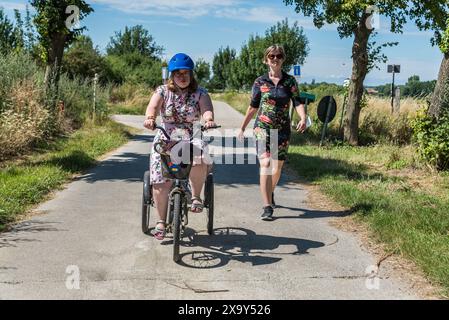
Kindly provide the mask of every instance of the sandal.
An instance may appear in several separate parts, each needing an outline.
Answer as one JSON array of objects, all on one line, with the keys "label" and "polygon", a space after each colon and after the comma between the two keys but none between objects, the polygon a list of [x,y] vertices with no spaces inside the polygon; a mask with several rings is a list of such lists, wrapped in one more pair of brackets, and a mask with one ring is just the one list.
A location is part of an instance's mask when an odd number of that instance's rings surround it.
[{"label": "sandal", "polygon": [[[200,213],[203,211],[204,207],[204,205],[202,199],[199,197],[192,197],[191,202],[192,202],[191,205],[190,211],[194,213]],[[196,203],[194,202],[195,200],[196,202]]]},{"label": "sandal", "polygon": [[[164,240],[166,234],[165,225],[165,221],[160,220],[160,221],[157,222],[156,226],[151,232],[155,239],[160,240],[160,241]],[[164,229],[161,229],[159,226],[158,228],[158,224],[164,224]]]}]

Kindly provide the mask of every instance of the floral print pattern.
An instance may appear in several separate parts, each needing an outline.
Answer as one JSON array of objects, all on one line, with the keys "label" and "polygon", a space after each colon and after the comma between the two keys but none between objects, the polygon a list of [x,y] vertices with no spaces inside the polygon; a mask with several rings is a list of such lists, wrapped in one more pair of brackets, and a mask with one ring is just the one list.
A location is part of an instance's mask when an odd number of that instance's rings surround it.
[{"label": "floral print pattern", "polygon": [[[286,160],[289,146],[289,142],[291,134],[289,112],[290,100],[295,107],[306,102],[300,98],[300,93],[298,89],[298,85],[294,77],[283,72],[282,77],[276,87],[267,74],[256,79],[252,89],[251,107],[259,109],[254,128],[254,132],[258,154],[260,158],[271,157],[277,157],[278,160]],[[271,150],[271,135],[270,130],[277,130],[278,136],[278,146],[277,150]]]},{"label": "floral print pattern", "polygon": [[[191,138],[193,134],[193,123],[201,120],[201,115],[199,103],[201,97],[208,92],[204,89],[199,87],[195,93],[191,94],[187,93],[179,95],[169,90],[167,85],[157,87],[156,93],[161,95],[165,99],[160,112],[162,119],[161,125],[171,137],[174,133],[178,137],[186,140]],[[150,159],[150,184],[160,184],[169,181],[169,179],[164,178],[162,174],[162,162],[160,154],[152,148]],[[153,142],[153,146],[166,137],[158,130]],[[195,145],[200,144],[199,146],[202,150],[206,150],[206,145],[201,141],[195,141]]]}]

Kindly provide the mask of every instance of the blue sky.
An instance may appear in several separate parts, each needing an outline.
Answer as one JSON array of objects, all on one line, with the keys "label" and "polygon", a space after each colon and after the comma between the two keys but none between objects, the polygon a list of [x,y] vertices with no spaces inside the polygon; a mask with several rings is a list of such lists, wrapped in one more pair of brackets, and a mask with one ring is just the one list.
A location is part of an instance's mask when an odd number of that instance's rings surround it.
[{"label": "blue sky", "polygon": [[[126,26],[141,24],[154,36],[156,42],[164,47],[166,58],[179,51],[188,53],[195,59],[202,58],[211,63],[214,53],[222,46],[230,46],[238,51],[251,34],[263,34],[265,30],[279,21],[287,17],[290,22],[298,21],[300,26],[303,26],[310,43],[310,52],[302,69],[302,82],[309,82],[313,80],[340,83],[346,78],[350,76],[352,63],[350,58],[353,39],[340,39],[335,26],[329,25],[319,30],[314,27],[311,19],[294,13],[293,7],[285,6],[281,0],[272,1],[252,0],[92,0],[88,1],[96,11],[80,23],[88,28],[87,33],[100,49],[104,50],[114,32],[121,30]],[[389,59],[388,63],[401,64],[403,72],[397,76],[398,83],[405,83],[410,76],[416,74],[423,80],[432,80],[437,78],[442,55],[438,48],[430,46],[431,32],[419,32],[412,23],[407,24],[402,35],[390,33],[388,20],[380,16],[380,27],[376,42],[381,43],[391,41],[398,41],[400,46],[384,49]],[[367,76],[366,85],[384,84],[391,81],[391,74],[386,73],[386,65],[380,65],[381,71],[374,70]],[[0,4],[11,18],[13,8],[24,9],[27,0],[0,0]]]}]

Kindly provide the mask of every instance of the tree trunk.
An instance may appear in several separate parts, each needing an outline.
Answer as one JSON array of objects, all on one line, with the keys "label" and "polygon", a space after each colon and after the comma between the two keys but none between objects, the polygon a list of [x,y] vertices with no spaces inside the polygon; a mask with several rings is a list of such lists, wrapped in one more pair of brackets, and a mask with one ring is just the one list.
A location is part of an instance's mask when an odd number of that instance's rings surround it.
[{"label": "tree trunk", "polygon": [[47,59],[47,63],[45,75],[45,86],[48,94],[52,95],[57,94],[58,90],[58,86],[60,75],[60,71],[62,63],[62,59],[67,35],[63,33],[55,34],[51,41],[51,45],[49,49]]},{"label": "tree trunk", "polygon": [[449,53],[446,53],[443,58],[441,65],[439,74],[435,89],[432,97],[431,104],[429,109],[428,114],[437,120],[441,116],[444,111],[449,111]]},{"label": "tree trunk", "polygon": [[344,122],[344,139],[352,145],[358,145],[359,139],[358,135],[359,121],[361,106],[364,90],[364,81],[368,71],[369,56],[368,55],[368,43],[372,30],[369,30],[366,25],[366,20],[370,15],[364,14],[361,19],[357,28],[354,32],[354,41],[352,51],[353,66],[351,79],[351,83],[349,89],[347,110]]}]

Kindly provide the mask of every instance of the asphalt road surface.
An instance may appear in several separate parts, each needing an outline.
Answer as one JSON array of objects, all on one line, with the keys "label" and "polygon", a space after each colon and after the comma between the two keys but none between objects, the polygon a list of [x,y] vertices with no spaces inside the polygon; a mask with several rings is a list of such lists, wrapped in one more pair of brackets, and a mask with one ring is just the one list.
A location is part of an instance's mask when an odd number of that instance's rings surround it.
[{"label": "asphalt road surface", "polygon": [[[110,154],[97,166],[67,185],[64,190],[55,193],[53,199],[39,206],[31,220],[18,224],[12,231],[0,234],[0,299],[414,299],[418,297],[403,280],[393,276],[381,268],[377,275],[369,275],[375,268],[376,259],[364,250],[353,235],[329,226],[330,213],[311,210],[305,204],[307,194],[302,185],[287,175],[283,176],[276,194],[276,202],[282,206],[274,211],[276,219],[272,222],[260,221],[261,203],[258,184],[258,168],[251,155],[255,149],[249,148],[249,155],[244,156],[244,148],[236,148],[237,156],[233,156],[233,138],[224,139],[226,157],[220,157],[224,163],[215,165],[215,236],[206,235],[206,214],[190,214],[188,228],[182,242],[181,251],[182,258],[179,264],[173,263],[170,237],[161,243],[141,232],[141,211],[142,177],[147,167],[152,133],[146,130],[132,138],[130,142]],[[216,120],[225,130],[238,128],[242,119],[241,115],[224,103],[215,102]],[[143,116],[115,116],[116,120],[142,129]],[[243,164],[226,164],[239,158]]]}]

